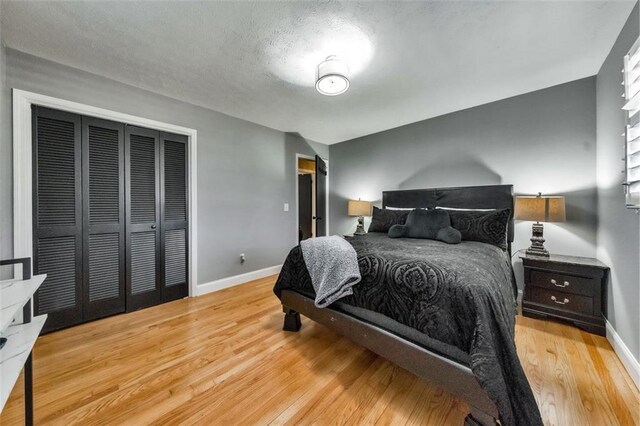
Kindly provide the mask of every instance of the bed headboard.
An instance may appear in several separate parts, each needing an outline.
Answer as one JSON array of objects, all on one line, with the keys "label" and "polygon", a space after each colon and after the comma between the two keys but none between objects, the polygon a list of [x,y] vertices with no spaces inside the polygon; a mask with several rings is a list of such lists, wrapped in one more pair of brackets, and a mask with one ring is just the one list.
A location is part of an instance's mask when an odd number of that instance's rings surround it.
[{"label": "bed headboard", "polygon": [[382,192],[382,202],[383,208],[389,207],[410,208],[427,208],[444,207],[478,209],[510,209],[511,213],[508,229],[508,242],[514,242],[514,204],[513,185],[488,185],[486,186],[476,186],[422,189],[387,191]]}]

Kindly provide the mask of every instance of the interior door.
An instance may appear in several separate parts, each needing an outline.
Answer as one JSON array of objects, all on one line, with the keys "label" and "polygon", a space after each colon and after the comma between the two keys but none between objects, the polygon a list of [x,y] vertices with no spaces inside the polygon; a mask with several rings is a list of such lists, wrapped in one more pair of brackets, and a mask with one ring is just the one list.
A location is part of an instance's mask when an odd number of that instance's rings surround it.
[{"label": "interior door", "polygon": [[83,320],[87,321],[118,313],[125,312],[125,224],[124,173],[124,124],[88,117],[82,117],[82,129],[83,195],[83,242],[84,246],[83,267]]},{"label": "interior door", "polygon": [[82,322],[82,255],[83,245],[81,185],[81,119],[79,115],[34,106],[32,110],[33,136],[33,239],[34,274],[47,274],[47,278],[35,295],[35,315],[48,314],[48,318],[43,329],[44,333]]},{"label": "interior door", "polygon": [[315,157],[315,180],[316,190],[315,192],[316,200],[315,204],[316,208],[316,214],[315,218],[316,222],[316,237],[327,236],[326,217],[327,183],[327,167],[325,162],[317,155]]},{"label": "interior door", "polygon": [[126,310],[131,311],[158,304],[162,301],[160,273],[160,201],[159,132],[153,130],[126,125],[125,130],[125,182],[126,204]]},{"label": "interior door", "polygon": [[188,138],[182,135],[178,135],[160,132],[161,194],[161,272],[162,302],[174,300],[188,296],[188,165],[187,146]]}]

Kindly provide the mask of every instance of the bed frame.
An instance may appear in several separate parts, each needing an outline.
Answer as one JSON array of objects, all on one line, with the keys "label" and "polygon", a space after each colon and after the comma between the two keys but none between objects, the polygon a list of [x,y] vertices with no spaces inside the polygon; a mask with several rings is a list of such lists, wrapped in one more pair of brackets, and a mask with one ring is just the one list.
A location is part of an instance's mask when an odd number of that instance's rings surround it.
[{"label": "bed frame", "polygon": [[[496,425],[499,416],[496,406],[481,387],[468,366],[456,362],[428,349],[371,324],[339,311],[329,308],[316,308],[313,300],[294,291],[283,290],[281,300],[285,314],[283,330],[295,332],[301,328],[300,314],[305,316],[341,334],[401,367],[434,384],[468,402],[470,411],[463,423],[468,426],[487,425]],[[513,185],[508,185],[479,186],[390,191],[383,191],[382,207],[423,208],[443,207],[462,208],[493,209],[509,208],[512,212],[508,229],[509,253],[514,236],[513,211]]]}]

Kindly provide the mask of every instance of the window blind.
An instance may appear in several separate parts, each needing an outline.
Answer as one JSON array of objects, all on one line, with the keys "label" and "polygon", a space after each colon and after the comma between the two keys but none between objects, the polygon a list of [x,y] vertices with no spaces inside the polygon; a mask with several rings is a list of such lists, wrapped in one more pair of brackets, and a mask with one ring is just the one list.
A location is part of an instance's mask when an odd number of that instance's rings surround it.
[{"label": "window blind", "polygon": [[624,96],[626,101],[623,108],[626,112],[627,116],[627,123],[625,135],[625,180],[624,184],[626,195],[626,203],[629,208],[640,208],[640,38],[639,38],[624,59],[624,80],[625,92]]}]

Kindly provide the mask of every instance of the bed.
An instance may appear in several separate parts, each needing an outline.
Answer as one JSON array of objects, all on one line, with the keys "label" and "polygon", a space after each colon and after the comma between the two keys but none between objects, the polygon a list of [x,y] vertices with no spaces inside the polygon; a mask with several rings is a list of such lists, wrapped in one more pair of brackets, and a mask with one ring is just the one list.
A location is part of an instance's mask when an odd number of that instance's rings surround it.
[{"label": "bed", "polygon": [[314,305],[314,293],[300,247],[294,247],[288,256],[273,290],[282,303],[285,316],[283,330],[299,331],[301,314],[342,334],[361,345],[468,402],[471,411],[464,421],[466,425],[495,425],[498,420],[504,425],[537,425],[542,424],[534,397],[518,358],[514,341],[516,287],[510,260],[510,244],[513,240],[513,187],[509,185],[485,186],[392,191],[383,192],[383,207],[416,208],[509,209],[511,213],[507,228],[507,250],[476,241],[464,241],[456,246],[437,241],[418,239],[391,239],[381,232],[348,239],[357,253],[362,282],[354,287],[354,293],[322,310]]}]

